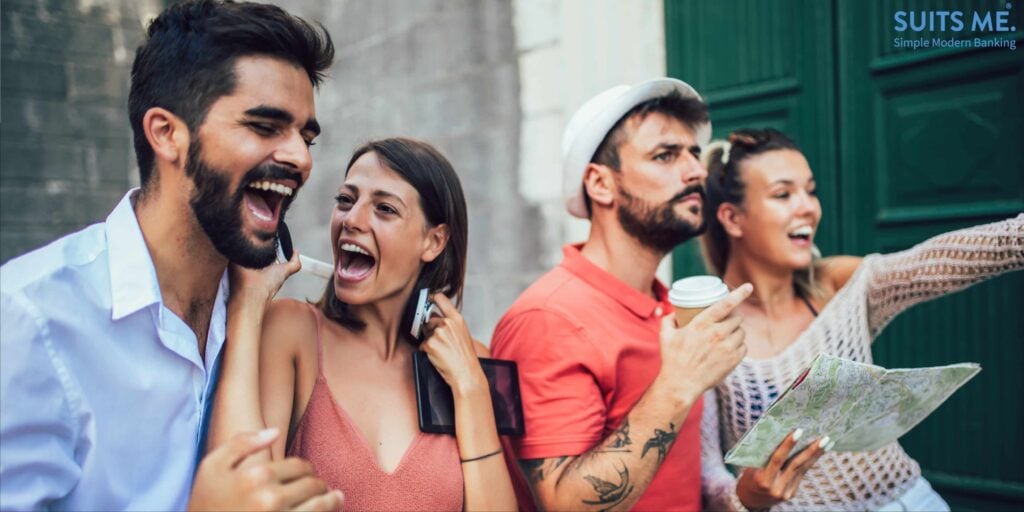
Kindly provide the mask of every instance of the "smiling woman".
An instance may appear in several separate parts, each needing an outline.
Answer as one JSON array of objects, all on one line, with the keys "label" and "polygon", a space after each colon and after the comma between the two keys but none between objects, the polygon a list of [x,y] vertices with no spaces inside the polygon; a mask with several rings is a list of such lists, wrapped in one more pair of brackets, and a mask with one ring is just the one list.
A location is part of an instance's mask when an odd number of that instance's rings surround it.
[{"label": "smiling woman", "polygon": [[812,245],[822,213],[811,168],[793,141],[776,130],[736,130],[727,141],[713,142],[704,155],[708,171],[708,230],[702,242],[709,266],[732,287],[748,281],[754,284],[754,294],[734,311],[743,317],[748,356],[706,396],[702,429],[702,485],[712,509],[768,508],[775,510],[949,510],[948,506],[921,475],[918,465],[896,442],[872,452],[830,453],[829,432],[815,432],[823,438],[814,445],[827,452],[805,464],[791,464],[788,451],[792,444],[779,448],[778,464],[744,469],[737,480],[725,467],[722,454],[733,446],[787,386],[822,352],[870,364],[872,342],[895,316],[913,305],[959,290],[999,274],[1024,268],[1024,216],[940,235],[903,252],[865,257],[837,256],[822,259]]},{"label": "smiling woman", "polygon": [[[461,185],[450,163],[428,143],[396,138],[371,142],[358,149],[349,162],[331,219],[330,234],[335,271],[316,306],[286,299],[267,305],[285,278],[298,269],[298,257],[260,272],[234,269],[225,362],[217,395],[231,398],[217,401],[211,429],[213,444],[224,442],[236,433],[273,426],[289,434],[272,445],[271,459],[297,456],[308,460],[328,486],[344,491],[348,510],[408,509],[515,509],[516,503],[496,429],[489,388],[477,357],[489,352],[472,338],[459,312],[466,266],[467,216]],[[456,436],[419,432],[411,354],[421,348],[454,392]],[[434,320],[423,344],[409,336],[414,291],[430,289],[445,318]],[[279,187],[272,183],[257,182],[259,194]]]}]

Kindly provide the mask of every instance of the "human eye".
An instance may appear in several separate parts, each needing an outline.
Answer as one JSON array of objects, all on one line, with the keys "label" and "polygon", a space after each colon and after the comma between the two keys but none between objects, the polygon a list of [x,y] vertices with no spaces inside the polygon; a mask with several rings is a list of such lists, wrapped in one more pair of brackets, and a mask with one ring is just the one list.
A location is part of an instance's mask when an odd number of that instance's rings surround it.
[{"label": "human eye", "polygon": [[675,157],[675,153],[671,151],[664,151],[656,154],[653,159],[660,162],[669,162],[673,161]]},{"label": "human eye", "polygon": [[275,125],[268,123],[256,121],[252,121],[247,123],[248,127],[253,131],[259,135],[265,137],[273,136],[278,132],[278,128]]},{"label": "human eye", "polygon": [[315,141],[318,135],[315,131],[303,129],[299,133],[307,147],[310,147],[316,145]]},{"label": "human eye", "polygon": [[354,202],[354,198],[346,193],[342,193],[335,196],[336,203],[338,207],[344,210],[350,208]]},{"label": "human eye", "polygon": [[397,215],[398,213],[397,209],[386,203],[381,203],[377,205],[377,210],[382,213],[388,215]]}]

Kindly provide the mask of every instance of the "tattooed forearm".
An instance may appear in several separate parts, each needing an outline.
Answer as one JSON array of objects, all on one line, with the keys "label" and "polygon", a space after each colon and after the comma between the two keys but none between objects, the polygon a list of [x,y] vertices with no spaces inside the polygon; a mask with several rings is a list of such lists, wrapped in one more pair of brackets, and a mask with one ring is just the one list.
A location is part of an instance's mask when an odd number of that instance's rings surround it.
[{"label": "tattooed forearm", "polygon": [[519,464],[525,476],[531,481],[535,483],[544,480],[545,476],[549,475],[567,460],[569,456],[561,456],[561,457],[545,459],[525,459],[519,460]]},{"label": "tattooed forearm", "polygon": [[[577,509],[581,508],[606,510],[631,507],[648,486],[653,476],[666,457],[678,434],[676,424],[669,421],[667,430],[655,428],[649,423],[645,424],[639,432],[649,432],[653,430],[654,435],[643,444],[642,450],[631,438],[631,423],[627,417],[607,437],[587,451],[576,456],[565,456],[542,459],[526,459],[518,461],[531,486],[539,503],[548,509]],[[646,458],[647,452],[657,452],[657,457]]]},{"label": "tattooed forearm", "polygon": [[646,442],[641,454],[642,459],[650,449],[657,449],[658,463],[660,464],[666,455],[669,448],[676,438],[678,433],[675,430],[674,423],[669,423],[669,432],[659,429],[655,429],[655,435]]},{"label": "tattooed forearm", "polygon": [[597,499],[591,500],[583,499],[582,502],[588,505],[599,505],[610,508],[622,502],[630,495],[634,488],[630,481],[628,468],[624,463],[621,469],[617,470],[620,481],[617,485],[592,475],[587,475],[583,478],[590,483],[597,495]]},{"label": "tattooed forearm", "polygon": [[628,452],[631,450],[627,446],[633,444],[629,436],[629,421],[628,416],[617,429],[612,434],[609,442],[602,451],[611,452]]}]

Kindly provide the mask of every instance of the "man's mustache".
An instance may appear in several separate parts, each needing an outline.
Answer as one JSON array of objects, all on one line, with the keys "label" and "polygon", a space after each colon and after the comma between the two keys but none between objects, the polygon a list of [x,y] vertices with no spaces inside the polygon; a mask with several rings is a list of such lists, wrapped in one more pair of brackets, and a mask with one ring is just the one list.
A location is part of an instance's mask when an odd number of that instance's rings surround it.
[{"label": "man's mustache", "polygon": [[672,205],[683,200],[683,198],[692,194],[697,193],[703,202],[706,202],[706,194],[704,185],[700,184],[695,184],[687,187],[667,202],[667,204]]},{"label": "man's mustache", "polygon": [[292,170],[287,167],[273,164],[264,164],[251,169],[244,177],[240,189],[242,190],[251,183],[264,180],[287,179],[295,181],[298,185],[296,189],[300,188],[303,184],[301,173]]}]

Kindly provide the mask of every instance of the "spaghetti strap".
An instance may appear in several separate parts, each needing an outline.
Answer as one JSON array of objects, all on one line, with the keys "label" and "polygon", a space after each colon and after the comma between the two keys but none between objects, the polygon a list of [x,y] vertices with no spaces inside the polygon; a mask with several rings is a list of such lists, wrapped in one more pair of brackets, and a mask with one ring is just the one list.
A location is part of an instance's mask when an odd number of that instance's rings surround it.
[{"label": "spaghetti strap", "polygon": [[323,352],[322,337],[321,333],[322,329],[321,315],[314,304],[306,303],[314,317],[316,325],[316,336],[317,354],[318,376],[324,376],[323,359]]},{"label": "spaghetti strap", "polygon": [[798,293],[798,295],[805,303],[811,312],[814,317],[818,317],[818,312],[816,309],[805,295],[801,293]]}]

